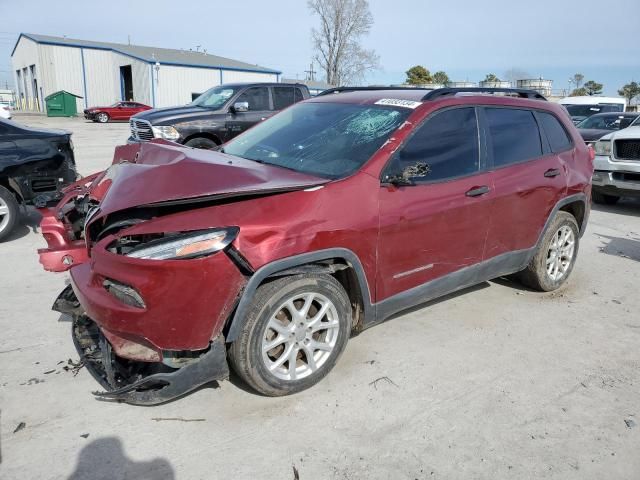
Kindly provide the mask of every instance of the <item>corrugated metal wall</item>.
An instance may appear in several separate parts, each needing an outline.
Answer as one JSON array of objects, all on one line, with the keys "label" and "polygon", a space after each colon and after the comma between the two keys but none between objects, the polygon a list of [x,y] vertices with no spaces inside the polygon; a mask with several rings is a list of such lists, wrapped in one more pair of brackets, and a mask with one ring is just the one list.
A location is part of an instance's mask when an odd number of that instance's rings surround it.
[{"label": "corrugated metal wall", "polygon": [[[214,86],[224,83],[251,82],[278,82],[278,76],[274,74],[225,70],[206,68],[161,65],[157,71],[154,65],[117,53],[106,50],[38,44],[28,38],[22,37],[12,57],[13,71],[27,69],[27,79],[26,98],[32,97],[32,80],[29,67],[35,64],[36,76],[44,97],[59,90],[64,90],[84,98],[78,100],[78,111],[89,106],[108,105],[122,99],[120,72],[120,66],[131,65],[133,85],[134,100],[153,106],[160,107],[183,105],[192,101],[192,95],[201,93]],[[24,82],[21,76],[19,92],[23,90]]]},{"label": "corrugated metal wall", "polygon": [[193,93],[202,93],[212,87],[220,84],[220,70],[216,69],[207,69],[161,65],[157,71],[153,69],[155,83],[156,101],[156,106],[160,107],[182,105],[191,102]]},{"label": "corrugated metal wall", "polygon": [[121,98],[120,78],[120,66],[131,65],[132,73],[134,101],[140,102],[152,106],[149,64],[145,62],[123,55],[113,52],[112,55],[112,70],[117,82],[117,98],[113,101],[122,100],[130,100]]},{"label": "corrugated metal wall", "polygon": [[[41,105],[43,99],[46,93],[40,98],[40,92],[33,92],[33,80],[30,67],[35,64],[36,77],[38,81],[38,91],[43,86],[41,65],[38,52],[38,44],[28,39],[23,37],[18,44],[12,57],[12,71],[16,87],[17,107],[21,109],[32,110],[37,110]],[[16,70],[20,70],[20,76],[16,75]],[[26,78],[24,74],[26,68]],[[25,77],[26,79],[26,89],[25,86]]]}]

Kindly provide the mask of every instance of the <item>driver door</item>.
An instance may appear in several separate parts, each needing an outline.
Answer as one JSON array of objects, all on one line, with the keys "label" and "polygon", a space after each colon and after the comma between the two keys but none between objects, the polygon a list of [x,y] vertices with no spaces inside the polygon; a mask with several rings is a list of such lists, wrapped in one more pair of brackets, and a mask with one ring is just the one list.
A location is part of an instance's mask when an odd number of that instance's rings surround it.
[{"label": "driver door", "polygon": [[[482,153],[476,109],[472,106],[444,110],[431,115],[396,153],[384,170],[379,197],[380,224],[378,246],[378,267],[376,285],[376,302],[482,262],[488,230],[493,193],[492,174],[485,171],[485,157]],[[408,185],[391,181],[406,172],[410,166],[422,176],[412,177]],[[467,272],[451,279],[453,283],[469,281]],[[417,163],[422,167],[415,169]]]},{"label": "driver door", "polygon": [[[235,100],[227,115],[226,127],[227,137],[225,141],[230,139],[245,131],[257,123],[273,115],[272,104],[269,87],[251,87],[246,90],[240,95]],[[244,104],[249,108],[245,111],[240,108],[238,104]]]}]

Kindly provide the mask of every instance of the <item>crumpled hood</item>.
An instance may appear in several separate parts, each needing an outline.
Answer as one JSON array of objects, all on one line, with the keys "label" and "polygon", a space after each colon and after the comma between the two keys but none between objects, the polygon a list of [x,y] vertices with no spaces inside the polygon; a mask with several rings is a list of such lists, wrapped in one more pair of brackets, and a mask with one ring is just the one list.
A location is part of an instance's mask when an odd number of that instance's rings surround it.
[{"label": "crumpled hood", "polygon": [[231,197],[302,189],[326,183],[325,179],[208,150],[193,149],[166,142],[155,140],[149,143],[137,144],[134,150],[131,145],[123,146],[121,153],[116,150],[116,156],[125,161],[113,164],[91,187],[92,192],[99,192],[101,215],[133,207],[189,199]]}]

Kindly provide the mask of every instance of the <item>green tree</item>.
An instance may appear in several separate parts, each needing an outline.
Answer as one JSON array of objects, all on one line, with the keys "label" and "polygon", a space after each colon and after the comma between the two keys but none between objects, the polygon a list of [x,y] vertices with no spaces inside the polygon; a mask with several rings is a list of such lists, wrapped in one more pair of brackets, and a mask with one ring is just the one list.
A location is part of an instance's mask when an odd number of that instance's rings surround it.
[{"label": "green tree", "polygon": [[447,74],[443,71],[438,71],[433,74],[433,82],[438,84],[445,85],[449,83],[450,79]]},{"label": "green tree", "polygon": [[570,96],[587,96],[588,94],[588,92],[586,88],[582,87],[574,89],[571,93]]},{"label": "green tree", "polygon": [[484,81],[487,82],[500,82],[500,80],[495,74],[491,73],[490,73],[486,75]]},{"label": "green tree", "polygon": [[580,89],[582,82],[584,79],[584,75],[580,73],[575,73],[577,74],[574,74],[571,80],[571,81],[575,86],[576,89]]},{"label": "green tree", "polygon": [[603,84],[598,83],[592,80],[586,81],[583,87],[586,91],[589,96],[601,94],[603,89]]},{"label": "green tree", "polygon": [[415,66],[406,71],[407,78],[406,79],[406,83],[412,85],[417,85],[431,83],[434,81],[429,71],[424,67],[420,65]]},{"label": "green tree", "polygon": [[633,81],[623,86],[619,91],[618,89],[618,94],[622,96],[629,102],[634,98],[640,94],[640,86],[637,82]]}]

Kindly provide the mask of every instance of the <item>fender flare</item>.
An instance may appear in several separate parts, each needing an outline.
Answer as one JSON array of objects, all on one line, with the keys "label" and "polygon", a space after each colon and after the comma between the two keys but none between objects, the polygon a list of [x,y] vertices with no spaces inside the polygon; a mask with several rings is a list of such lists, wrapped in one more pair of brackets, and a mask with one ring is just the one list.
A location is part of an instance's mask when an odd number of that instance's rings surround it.
[{"label": "fender flare", "polygon": [[247,312],[255,292],[262,282],[267,278],[279,272],[303,265],[329,259],[337,259],[344,260],[355,272],[362,296],[365,319],[370,318],[374,315],[374,308],[371,302],[370,291],[364,270],[358,256],[350,250],[343,248],[332,248],[279,259],[267,264],[258,269],[250,278],[242,293],[231,319],[226,337],[226,342],[230,343],[236,340],[244,324]]},{"label": "fender flare", "polygon": [[548,228],[551,222],[555,217],[558,211],[560,211],[562,207],[572,203],[581,202],[584,207],[584,217],[580,229],[579,235],[582,237],[586,229],[587,224],[590,211],[590,207],[587,201],[586,193],[577,193],[563,198],[558,201],[548,216],[546,221],[540,233],[537,241],[535,247],[539,247]]}]

